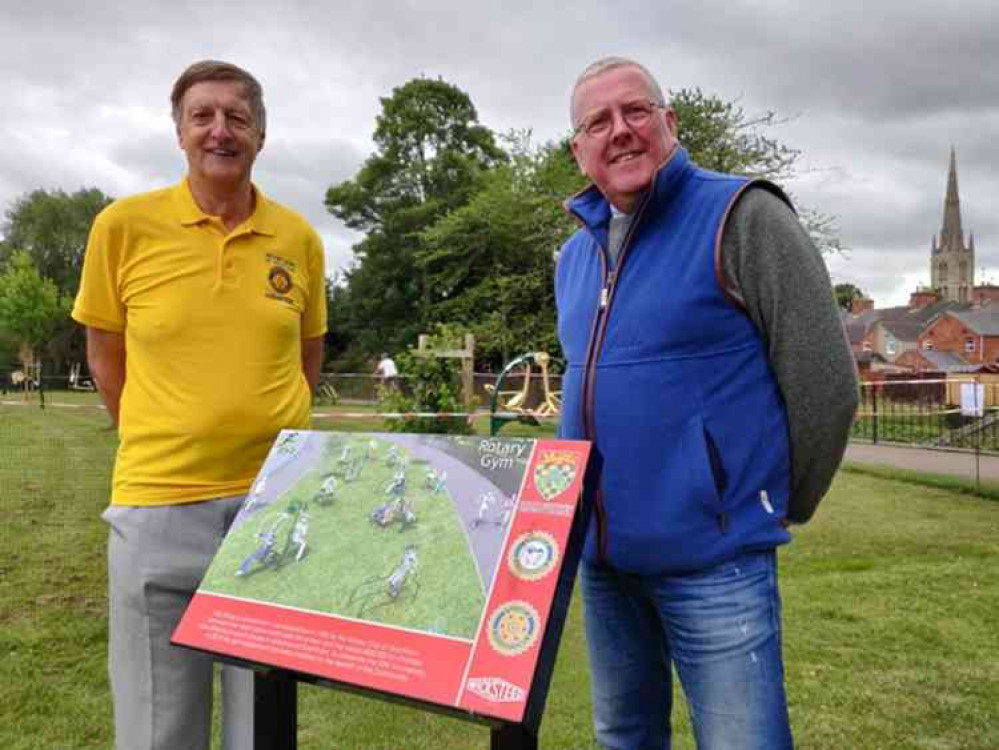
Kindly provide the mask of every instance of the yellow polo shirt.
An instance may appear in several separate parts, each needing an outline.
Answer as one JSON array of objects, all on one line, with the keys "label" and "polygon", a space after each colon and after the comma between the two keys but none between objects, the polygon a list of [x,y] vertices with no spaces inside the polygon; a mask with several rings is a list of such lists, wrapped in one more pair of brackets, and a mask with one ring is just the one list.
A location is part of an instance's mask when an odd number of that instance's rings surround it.
[{"label": "yellow polo shirt", "polygon": [[116,201],[97,216],[89,238],[80,288],[71,317],[87,326],[125,334],[126,380],[120,406],[119,446],[113,478],[112,503],[123,505],[166,505],[246,493],[279,429],[308,427],[311,399],[301,362],[301,339],[321,336],[326,330],[324,255],[320,238],[301,216],[267,199],[258,189],[254,214],[230,233],[217,217],[207,216],[197,207],[186,180],[172,187]]}]

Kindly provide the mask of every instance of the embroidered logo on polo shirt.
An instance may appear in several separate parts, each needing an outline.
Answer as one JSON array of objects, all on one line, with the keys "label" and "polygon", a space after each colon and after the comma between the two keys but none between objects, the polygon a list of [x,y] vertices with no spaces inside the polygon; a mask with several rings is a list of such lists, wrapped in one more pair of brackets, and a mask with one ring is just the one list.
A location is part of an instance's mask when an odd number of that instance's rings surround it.
[{"label": "embroidered logo on polo shirt", "polygon": [[292,289],[293,285],[291,276],[285,268],[277,267],[273,267],[269,273],[268,280],[272,289],[276,292],[283,295],[288,293]]},{"label": "embroidered logo on polo shirt", "polygon": [[269,253],[265,257],[271,266],[267,277],[270,289],[266,294],[267,297],[290,304],[294,304],[294,300],[287,295],[294,289],[294,282],[292,274],[296,267],[295,262]]}]

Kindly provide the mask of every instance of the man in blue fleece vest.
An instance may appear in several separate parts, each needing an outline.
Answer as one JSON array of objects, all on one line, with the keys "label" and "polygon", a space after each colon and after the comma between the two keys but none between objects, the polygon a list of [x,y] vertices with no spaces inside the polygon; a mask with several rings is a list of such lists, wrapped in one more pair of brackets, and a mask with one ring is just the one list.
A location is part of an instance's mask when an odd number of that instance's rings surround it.
[{"label": "man in blue fleece vest", "polygon": [[561,250],[556,276],[559,335],[568,363],[563,389],[562,437],[593,440],[597,479],[586,490],[592,509],[581,572],[593,684],[594,720],[599,743],[607,749],[658,750],[670,747],[671,671],[674,665],[687,698],[699,750],[780,750],[793,747],[784,688],[776,547],[789,541],[788,523],[808,521],[824,494],[842,457],[857,398],[855,367],[838,317],[826,268],[782,192],[772,184],[696,168],[677,140],[676,117],[651,74],[635,61],[609,57],[588,67],[577,80],[572,96],[573,154],[593,184],[565,204],[581,226]]}]

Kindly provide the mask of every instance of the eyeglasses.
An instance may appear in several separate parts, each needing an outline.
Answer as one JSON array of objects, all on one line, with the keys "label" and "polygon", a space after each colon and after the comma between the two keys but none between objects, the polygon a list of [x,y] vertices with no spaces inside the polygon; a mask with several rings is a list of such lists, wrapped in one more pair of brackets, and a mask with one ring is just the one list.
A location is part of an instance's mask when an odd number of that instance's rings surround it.
[{"label": "eyeglasses", "polygon": [[[649,122],[655,109],[666,107],[650,99],[639,99],[620,106],[621,117],[630,128],[637,129],[643,127]],[[613,130],[613,113],[611,109],[603,109],[583,119],[575,128],[574,135],[584,133],[591,138],[598,139],[606,136]]]}]

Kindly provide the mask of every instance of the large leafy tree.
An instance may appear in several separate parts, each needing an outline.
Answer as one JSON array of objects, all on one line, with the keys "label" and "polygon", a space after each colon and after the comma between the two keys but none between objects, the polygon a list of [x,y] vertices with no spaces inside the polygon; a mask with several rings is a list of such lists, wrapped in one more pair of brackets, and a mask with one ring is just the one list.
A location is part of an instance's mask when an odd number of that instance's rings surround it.
[{"label": "large leafy tree", "polygon": [[57,326],[66,318],[71,302],[69,297],[61,293],[53,281],[42,276],[26,252],[16,251],[10,257],[0,278],[0,328],[7,338],[14,340],[30,358],[37,356],[48,343]]},{"label": "large leafy tree", "polygon": [[[60,190],[35,190],[15,200],[8,209],[3,224],[3,240],[0,244],[0,272],[9,267],[16,252],[24,252],[41,277],[54,283],[60,295],[72,298],[77,292],[88,235],[95,216],[113,200],[97,188],[82,188],[71,193]],[[69,362],[83,361],[85,344],[82,329],[71,321],[66,315],[50,329],[46,350],[57,373],[67,371]]]},{"label": "large leafy tree", "polygon": [[490,131],[478,123],[477,113],[466,93],[443,80],[415,79],[393,90],[391,96],[382,99],[373,139],[377,148],[353,179],[329,188],[325,200],[328,210],[350,227],[368,234],[354,249],[357,262],[346,274],[347,293],[341,296],[337,310],[339,333],[364,350],[395,349],[412,342],[428,321],[429,287],[416,262],[421,232],[446,213],[466,203],[475,191],[479,174],[506,158]]},{"label": "large leafy tree", "polygon": [[0,267],[4,264],[16,250],[26,252],[41,275],[53,281],[61,292],[72,295],[77,291],[86,243],[94,217],[113,200],[96,188],[83,188],[74,192],[35,190],[15,200],[7,211],[3,227],[3,241],[0,245]]},{"label": "large leafy tree", "polygon": [[561,207],[562,200],[585,184],[565,142],[533,146],[529,133],[519,132],[505,138],[511,159],[490,171],[469,203],[445,216],[424,232],[419,261],[426,273],[431,289],[431,310],[436,322],[460,324],[475,334],[478,363],[496,369],[520,352],[544,350],[558,354],[553,284],[555,253],[576,226]]}]

